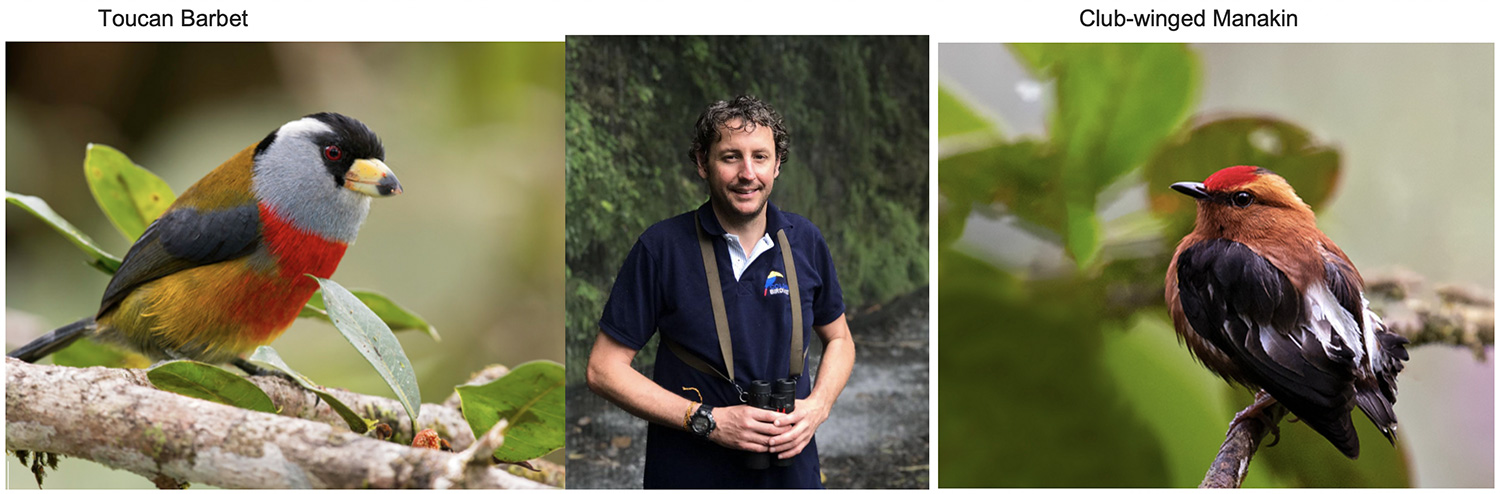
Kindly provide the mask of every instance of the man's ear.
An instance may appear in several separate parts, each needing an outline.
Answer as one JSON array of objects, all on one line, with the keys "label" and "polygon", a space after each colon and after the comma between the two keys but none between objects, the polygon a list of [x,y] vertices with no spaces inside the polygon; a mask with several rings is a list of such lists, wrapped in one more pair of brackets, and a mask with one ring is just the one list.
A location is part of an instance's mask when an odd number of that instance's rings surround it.
[{"label": "man's ear", "polygon": [[697,167],[696,165],[697,171],[701,179],[707,179],[707,171],[704,164],[703,153],[697,153],[696,157]]}]

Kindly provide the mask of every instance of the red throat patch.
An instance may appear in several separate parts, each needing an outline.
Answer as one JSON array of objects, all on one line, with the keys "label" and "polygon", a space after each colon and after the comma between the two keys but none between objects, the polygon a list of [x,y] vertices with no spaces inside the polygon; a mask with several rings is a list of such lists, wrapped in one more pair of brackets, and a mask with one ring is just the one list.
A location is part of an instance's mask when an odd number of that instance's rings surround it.
[{"label": "red throat patch", "polygon": [[282,219],[263,204],[259,207],[265,245],[278,262],[276,273],[245,278],[251,283],[244,290],[242,296],[234,305],[244,312],[237,319],[248,323],[257,330],[255,337],[267,342],[273,339],[291,323],[318,287],[317,282],[302,274],[311,274],[323,278],[331,277],[347,248],[346,244],[327,240],[299,229]]},{"label": "red throat patch", "polygon": [[346,244],[324,239],[315,234],[303,231],[285,221],[262,203],[259,208],[263,227],[263,234],[266,245],[279,262],[280,275],[284,278],[306,285],[315,287],[317,282],[302,276],[305,272],[325,279],[332,275],[347,248]]},{"label": "red throat patch", "polygon": [[1238,187],[1255,181],[1258,175],[1264,173],[1263,169],[1255,166],[1244,165],[1225,168],[1205,179],[1203,183],[1206,189],[1210,191],[1223,191]]}]

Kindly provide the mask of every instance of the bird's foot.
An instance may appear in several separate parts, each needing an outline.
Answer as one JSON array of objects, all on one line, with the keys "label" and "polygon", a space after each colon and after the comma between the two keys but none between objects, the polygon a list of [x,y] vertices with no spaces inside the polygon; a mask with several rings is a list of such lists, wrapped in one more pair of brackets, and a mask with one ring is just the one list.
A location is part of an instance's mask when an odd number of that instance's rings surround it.
[{"label": "bird's foot", "polygon": [[262,376],[279,377],[295,383],[295,379],[283,372],[278,370],[261,366],[240,358],[236,358],[231,364],[252,376]]},{"label": "bird's foot", "polygon": [[1278,444],[1281,438],[1281,435],[1279,425],[1275,424],[1269,424],[1268,420],[1269,433],[1273,435],[1273,440],[1265,447],[1272,447]]},{"label": "bird's foot", "polygon": [[1256,393],[1255,401],[1248,407],[1237,413],[1231,422],[1229,429],[1231,433],[1240,423],[1251,420],[1259,421],[1274,437],[1272,442],[1266,446],[1273,446],[1279,443],[1281,437],[1278,422],[1266,411],[1271,407],[1277,405],[1277,401],[1262,389]]}]

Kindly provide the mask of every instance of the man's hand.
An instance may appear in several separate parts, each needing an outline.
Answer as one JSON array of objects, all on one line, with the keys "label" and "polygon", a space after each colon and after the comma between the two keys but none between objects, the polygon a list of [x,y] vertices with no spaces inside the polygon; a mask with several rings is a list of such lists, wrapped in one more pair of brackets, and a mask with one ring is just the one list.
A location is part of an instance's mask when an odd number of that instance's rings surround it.
[{"label": "man's hand", "polygon": [[708,438],[714,442],[727,448],[756,452],[767,452],[773,437],[791,430],[791,426],[779,426],[774,423],[779,420],[785,422],[789,415],[744,405],[725,407],[717,407],[712,410],[716,427]]},{"label": "man's hand", "polygon": [[818,427],[827,419],[829,412],[829,405],[819,400],[810,399],[796,401],[795,408],[791,414],[783,415],[773,425],[782,427],[787,431],[771,438],[771,452],[777,453],[777,458],[783,459],[793,457],[800,453],[812,439]]}]

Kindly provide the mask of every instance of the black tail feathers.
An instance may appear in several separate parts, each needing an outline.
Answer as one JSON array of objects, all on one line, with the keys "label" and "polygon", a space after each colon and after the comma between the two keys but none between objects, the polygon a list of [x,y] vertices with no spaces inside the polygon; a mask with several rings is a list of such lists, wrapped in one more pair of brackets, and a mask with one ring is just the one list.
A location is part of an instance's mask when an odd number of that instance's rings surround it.
[{"label": "black tail feathers", "polygon": [[95,325],[94,318],[85,318],[52,331],[7,354],[10,357],[19,359],[29,363],[33,363],[50,354],[62,349],[91,332]]},{"label": "black tail feathers", "polygon": [[1397,420],[1393,409],[1393,404],[1385,399],[1379,391],[1362,389],[1356,392],[1356,401],[1358,406],[1364,413],[1377,427],[1392,445],[1395,441]]},{"label": "black tail feathers", "polygon": [[1371,380],[1356,383],[1356,399],[1357,405],[1391,443],[1395,442],[1397,421],[1393,408],[1396,398],[1397,376],[1404,368],[1404,361],[1409,360],[1409,354],[1405,346],[1409,343],[1408,339],[1400,335],[1383,330],[1376,333],[1377,341],[1381,347],[1380,357],[1375,363],[1375,374]]},{"label": "black tail feathers", "polygon": [[1343,454],[1350,459],[1358,459],[1360,451],[1360,445],[1358,436],[1348,411],[1329,417],[1310,417],[1298,416],[1301,420],[1325,438]]}]

